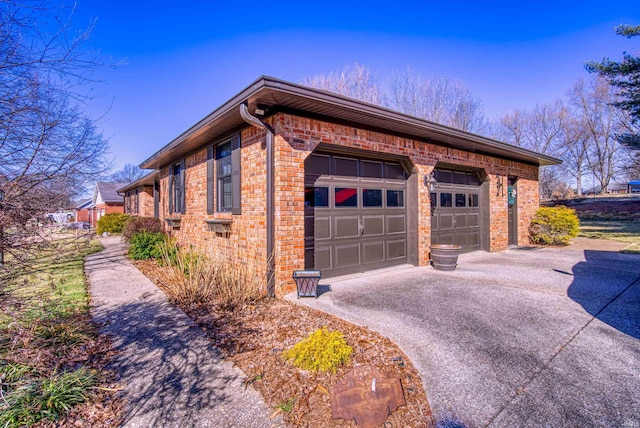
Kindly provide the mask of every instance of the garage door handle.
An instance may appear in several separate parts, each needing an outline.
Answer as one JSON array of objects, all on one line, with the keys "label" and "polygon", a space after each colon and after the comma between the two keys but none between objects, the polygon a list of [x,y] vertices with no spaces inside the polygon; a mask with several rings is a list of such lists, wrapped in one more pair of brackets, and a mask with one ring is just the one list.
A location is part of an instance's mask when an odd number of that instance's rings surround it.
[{"label": "garage door handle", "polygon": [[364,233],[365,229],[362,223],[359,222],[359,234],[361,237]]}]

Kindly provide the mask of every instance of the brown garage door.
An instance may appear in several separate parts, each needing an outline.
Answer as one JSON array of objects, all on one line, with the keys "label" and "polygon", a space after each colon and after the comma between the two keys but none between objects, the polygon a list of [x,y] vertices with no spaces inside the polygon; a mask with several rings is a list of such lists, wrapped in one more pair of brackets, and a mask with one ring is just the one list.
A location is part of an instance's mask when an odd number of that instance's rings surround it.
[{"label": "brown garage door", "polygon": [[431,193],[432,227],[432,244],[454,244],[462,246],[462,251],[472,251],[481,249],[480,217],[481,213],[480,206],[480,189],[481,181],[477,173],[437,169],[434,174],[437,181],[436,191]]},{"label": "brown garage door", "polygon": [[306,267],[320,269],[324,277],[356,273],[383,267],[407,263],[407,230],[406,185],[407,174],[399,163],[346,157],[342,156],[313,154],[306,163],[305,214],[306,218],[305,243]]}]

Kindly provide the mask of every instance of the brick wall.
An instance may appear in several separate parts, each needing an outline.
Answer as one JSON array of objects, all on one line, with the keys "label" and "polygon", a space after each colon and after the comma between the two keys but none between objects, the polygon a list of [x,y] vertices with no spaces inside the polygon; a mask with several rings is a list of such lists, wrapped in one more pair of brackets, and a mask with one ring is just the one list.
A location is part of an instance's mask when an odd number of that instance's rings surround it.
[{"label": "brick wall", "polygon": [[[406,156],[411,161],[420,177],[416,199],[418,210],[418,265],[428,264],[431,225],[429,191],[422,183],[422,177],[427,174],[440,162],[485,169],[489,179],[489,251],[499,251],[508,247],[508,223],[507,190],[508,176],[518,176],[518,238],[521,245],[528,244],[526,228],[538,205],[537,167],[503,159],[440,146],[429,143],[283,113],[279,113],[267,119],[277,135],[274,142],[275,158],[275,236],[276,292],[282,294],[294,290],[295,285],[291,278],[292,270],[304,268],[304,160],[321,143]],[[181,218],[179,229],[166,228],[183,245],[191,245],[207,253],[225,252],[245,259],[262,269],[267,264],[266,243],[266,156],[264,131],[248,126],[241,133],[241,164],[242,214],[218,213],[207,215],[206,174],[206,146],[185,157],[185,178],[186,210],[184,214],[168,213],[168,165],[160,170],[161,198],[160,218]],[[211,231],[205,221],[215,219],[233,220],[228,234]],[[502,190],[498,188],[499,176],[504,186]]]},{"label": "brick wall", "polygon": [[[240,215],[234,215],[228,212],[217,212],[207,215],[207,146],[203,147],[185,157],[185,214],[169,213],[169,164],[160,170],[160,217],[165,223],[165,230],[177,239],[180,245],[192,247],[211,256],[223,254],[229,257],[238,258],[251,264],[264,271],[267,265],[266,241],[266,167],[265,132],[249,126],[241,132],[241,183],[242,203]],[[205,220],[232,220],[229,230],[222,233],[211,229],[216,226],[210,226]],[[180,227],[173,229],[166,224],[166,218],[180,219]],[[217,197],[216,186],[214,186],[214,201]]]},{"label": "brick wall", "polygon": [[138,189],[139,206],[139,210],[138,215],[144,217],[154,217],[154,207],[153,186],[143,186]]},{"label": "brick wall", "polygon": [[74,221],[81,222],[89,222],[89,210],[87,209],[79,209],[81,210],[76,210],[76,220]]},{"label": "brick wall", "polygon": [[[124,211],[128,214],[144,217],[153,217],[154,215],[153,186],[141,186],[126,192],[124,199]],[[138,210],[135,212],[135,199],[137,195],[138,201]],[[138,195],[135,194],[136,190],[138,191]]]}]

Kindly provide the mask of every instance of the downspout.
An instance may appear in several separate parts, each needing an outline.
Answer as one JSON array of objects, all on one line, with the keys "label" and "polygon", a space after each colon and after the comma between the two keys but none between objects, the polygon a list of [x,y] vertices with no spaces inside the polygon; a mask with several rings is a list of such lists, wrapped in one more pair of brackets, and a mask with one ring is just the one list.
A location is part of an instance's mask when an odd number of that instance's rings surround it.
[{"label": "downspout", "polygon": [[274,215],[275,211],[274,204],[274,153],[273,149],[274,137],[274,132],[270,125],[266,124],[256,117],[251,115],[245,102],[240,105],[240,113],[242,118],[251,125],[266,131],[266,206],[267,248],[267,292],[270,297],[275,297],[275,274],[274,233]]}]

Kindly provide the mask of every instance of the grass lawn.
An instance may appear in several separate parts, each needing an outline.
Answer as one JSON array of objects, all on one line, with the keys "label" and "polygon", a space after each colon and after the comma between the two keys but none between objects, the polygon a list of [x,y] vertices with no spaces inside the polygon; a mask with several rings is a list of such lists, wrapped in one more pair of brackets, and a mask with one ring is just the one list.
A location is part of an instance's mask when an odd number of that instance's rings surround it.
[{"label": "grass lawn", "polygon": [[600,219],[598,220],[586,220],[581,220],[579,236],[590,238],[605,239],[626,243],[630,245],[622,252],[636,253],[640,253],[640,221],[636,220],[625,221]]},{"label": "grass lawn", "polygon": [[38,249],[29,262],[20,266],[20,271],[0,280],[0,427],[29,426],[39,422],[44,425],[69,426],[79,423],[101,426],[112,425],[118,418],[118,402],[112,399],[111,375],[103,368],[112,354],[107,340],[99,337],[89,313],[89,300],[83,267],[83,257],[103,249],[99,241],[85,237],[63,237],[54,241],[45,249]]},{"label": "grass lawn", "polygon": [[640,195],[628,194],[621,195],[604,195],[596,197],[584,197],[565,200],[549,201],[544,202],[543,205],[547,206],[564,205],[575,210],[580,220],[580,231],[579,236],[589,238],[604,239],[626,243],[628,247],[622,252],[640,253]]}]

